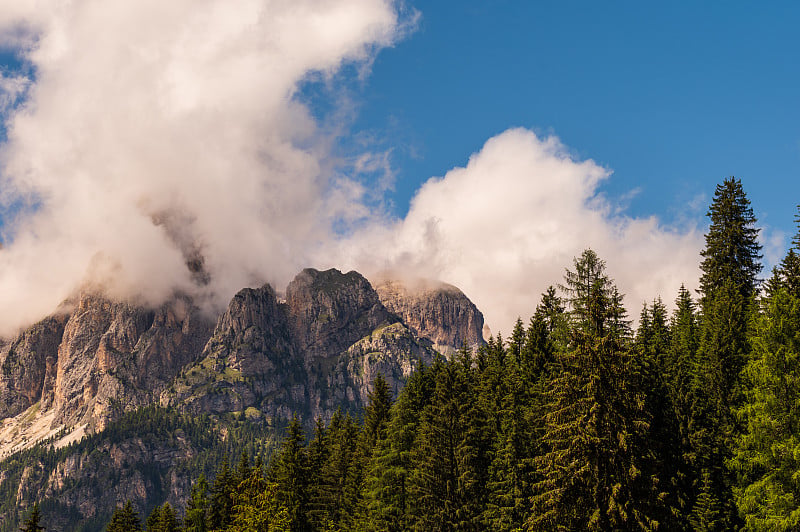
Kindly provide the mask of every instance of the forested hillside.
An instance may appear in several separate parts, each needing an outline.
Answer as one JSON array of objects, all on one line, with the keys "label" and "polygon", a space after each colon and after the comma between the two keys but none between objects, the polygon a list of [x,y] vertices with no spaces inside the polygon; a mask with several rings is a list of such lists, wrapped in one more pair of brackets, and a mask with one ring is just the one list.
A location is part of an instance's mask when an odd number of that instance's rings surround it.
[{"label": "forested hillside", "polygon": [[800,366],[800,231],[786,256],[763,284],[760,280],[761,252],[753,211],[739,181],[732,178],[719,185],[709,211],[710,225],[701,259],[700,290],[696,297],[683,287],[675,295],[675,309],[670,311],[659,296],[642,306],[637,320],[630,316],[602,258],[588,248],[569,265],[561,282],[544,293],[527,325],[520,319],[509,337],[493,336],[486,345],[418,366],[395,401],[383,376],[376,377],[361,419],[339,412],[327,423],[319,422],[308,440],[297,417],[288,427],[282,446],[267,463],[244,452],[237,466],[222,462],[211,479],[197,478],[185,507],[161,506],[147,513],[130,505],[118,509],[108,530],[394,530],[734,530],[788,530],[800,527]]}]

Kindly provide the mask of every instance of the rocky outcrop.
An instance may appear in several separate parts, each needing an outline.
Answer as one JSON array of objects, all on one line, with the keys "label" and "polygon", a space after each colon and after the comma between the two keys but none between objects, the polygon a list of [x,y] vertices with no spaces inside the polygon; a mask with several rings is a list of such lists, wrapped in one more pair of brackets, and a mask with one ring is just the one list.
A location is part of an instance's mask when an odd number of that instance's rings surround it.
[{"label": "rocky outcrop", "polygon": [[[239,439],[245,428],[266,448],[279,439],[284,424],[297,412],[310,431],[316,418],[329,419],[337,409],[359,413],[366,404],[372,382],[381,372],[396,395],[420,362],[432,362],[436,349],[447,354],[465,343],[480,345],[483,316],[458,288],[440,284],[411,289],[397,282],[382,282],[376,290],[360,273],[305,269],[288,286],[283,300],[270,285],[240,290],[214,325],[187,297],[177,296],[158,308],[145,308],[86,292],[77,298],[69,314],[50,317],[8,342],[0,342],[0,407],[2,450],[13,453],[47,437],[62,449],[57,462],[18,462],[13,475],[0,467],[0,491],[17,494],[0,521],[13,523],[34,500],[47,500],[59,509],[51,511],[51,526],[65,529],[76,522],[104,521],[116,505],[131,497],[141,510],[166,501],[180,504],[188,497],[190,468],[217,460],[226,446],[244,442],[225,439],[235,433]],[[156,402],[168,409],[136,409]]]},{"label": "rocky outcrop", "polygon": [[177,297],[154,310],[137,307],[126,303],[113,302],[95,294],[83,294],[65,327],[59,350],[52,398],[43,395],[43,405],[47,406],[51,400],[55,411],[54,424],[70,426],[82,423],[94,428],[102,428],[108,420],[131,408],[152,403],[164,388],[168,386],[184,365],[195,359],[211,333],[211,324],[187,297]]},{"label": "rocky outcrop", "polygon": [[368,281],[355,270],[344,274],[337,270],[318,271],[313,269],[304,269],[286,288],[286,300],[292,332],[299,348],[309,362],[319,357],[337,355],[381,324],[399,320],[391,315],[381,303],[377,294]]},{"label": "rocky outcrop", "polygon": [[482,314],[474,304],[455,286],[434,281],[420,280],[406,283],[396,280],[384,280],[375,285],[375,289],[384,306],[403,320],[418,337],[428,339],[437,350],[446,355],[452,354],[465,344],[474,349],[485,343],[483,337],[484,319]]},{"label": "rocky outcrop", "polygon": [[279,302],[274,290],[268,285],[258,289],[246,289],[239,292],[221,317],[198,362],[186,369],[173,387],[162,394],[161,405],[177,406],[196,413],[202,412],[223,413],[254,408],[273,422],[289,419],[293,413],[298,413],[310,427],[316,417],[329,418],[337,408],[359,410],[365,403],[372,382],[379,371],[399,390],[419,360],[430,361],[434,355],[429,342],[420,342],[410,329],[384,307],[370,283],[357,272],[342,273],[334,269],[323,271],[305,269],[287,286],[285,303]]},{"label": "rocky outcrop", "polygon": [[[161,395],[162,406],[175,406],[194,413],[223,413],[241,411],[254,406],[268,417],[288,418],[293,411],[303,406],[305,401],[304,375],[297,367],[303,368],[292,339],[284,305],[278,303],[275,292],[269,284],[257,289],[245,289],[236,294],[219,320],[198,361],[184,370],[173,386]],[[298,386],[302,387],[302,392],[298,394]]]},{"label": "rocky outcrop", "polygon": [[65,314],[57,314],[43,320],[24,331],[11,341],[0,347],[0,419],[14,416],[24,411],[40,400],[48,373],[55,365],[59,345],[67,318]]}]

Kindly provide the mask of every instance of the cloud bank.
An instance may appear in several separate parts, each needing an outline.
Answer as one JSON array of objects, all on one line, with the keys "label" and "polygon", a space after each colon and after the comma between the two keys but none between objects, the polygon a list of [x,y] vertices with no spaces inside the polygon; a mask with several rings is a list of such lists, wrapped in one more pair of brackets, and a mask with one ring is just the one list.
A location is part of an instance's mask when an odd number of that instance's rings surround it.
[{"label": "cloud bank", "polygon": [[597,191],[610,172],[591,161],[575,161],[556,137],[542,138],[527,130],[513,129],[493,138],[462,167],[426,182],[418,191],[404,220],[389,219],[375,208],[374,190],[387,186],[366,187],[353,173],[392,175],[387,156],[365,153],[344,170],[329,150],[332,142],[297,95],[301,83],[315,77],[335,81],[345,65],[368,66],[378,51],[402,38],[407,28],[397,4],[382,0],[189,0],[117,2],[78,0],[72,2],[0,0],[0,45],[13,48],[30,67],[30,74],[5,73],[0,81],[0,102],[9,136],[0,153],[0,208],[5,212],[0,259],[0,336],[42,317],[86,283],[102,286],[111,295],[156,304],[178,289],[192,294],[212,308],[223,306],[238,289],[268,281],[281,288],[302,266],[353,268],[371,275],[388,269],[400,275],[437,278],[457,285],[482,308],[491,327],[506,333],[517,316],[530,316],[543,289],[560,281],[565,267],[587,246],[597,250],[624,292],[630,309],[659,294],[671,300],[681,282],[696,283],[702,237],[694,230],[678,231],[662,227],[655,218],[637,219],[619,214]]},{"label": "cloud bank", "polygon": [[[4,332],[41,317],[87,280],[102,284],[115,296],[136,296],[155,303],[175,289],[198,292],[210,301],[226,300],[243,285],[291,277],[319,243],[331,240],[333,222],[361,214],[359,186],[323,170],[327,143],[307,109],[294,98],[299,85],[311,76],[332,77],[346,64],[367,64],[379,48],[391,45],[404,31],[395,4],[384,0],[188,0],[117,2],[94,0],[21,2],[9,0],[0,3],[0,43],[13,47],[34,70],[32,84],[8,73],[3,79],[1,105],[27,90],[25,103],[7,116],[8,141],[3,150],[0,189],[3,207],[23,205],[16,222],[3,227],[5,246],[0,259],[0,327]],[[201,255],[211,284],[199,288],[185,262]]]},{"label": "cloud bank", "polygon": [[692,227],[681,231],[661,226],[655,217],[640,219],[621,214],[598,193],[598,186],[611,173],[590,160],[576,162],[556,137],[541,138],[527,129],[512,129],[488,140],[479,152],[471,156],[466,167],[451,169],[444,177],[429,179],[418,191],[405,218],[392,225],[370,228],[355,236],[339,260],[375,272],[387,271],[402,275],[435,277],[459,286],[486,314],[487,322],[497,332],[509,333],[517,317],[528,320],[546,287],[562,282],[565,270],[584,249],[591,247],[606,261],[608,272],[626,296],[626,304],[635,318],[641,304],[660,295],[668,303],[674,299],[681,284],[693,289],[699,276],[699,253],[704,241],[701,233]]}]

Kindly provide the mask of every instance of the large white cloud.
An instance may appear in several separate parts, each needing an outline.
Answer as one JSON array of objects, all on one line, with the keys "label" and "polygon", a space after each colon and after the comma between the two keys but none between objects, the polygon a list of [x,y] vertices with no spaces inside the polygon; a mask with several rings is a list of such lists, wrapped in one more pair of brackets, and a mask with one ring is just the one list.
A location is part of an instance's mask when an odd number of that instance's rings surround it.
[{"label": "large white cloud", "polygon": [[[30,79],[15,72],[0,79],[0,106],[6,109],[8,136],[0,162],[0,203],[18,218],[2,227],[6,247],[0,252],[0,334],[8,334],[48,313],[85,282],[100,284],[117,297],[136,297],[155,304],[176,289],[190,291],[211,306],[224,305],[239,288],[268,281],[281,288],[302,266],[354,268],[369,274],[389,269],[405,276],[433,277],[459,285],[484,311],[491,327],[507,332],[516,316],[529,317],[546,285],[559,282],[572,258],[591,245],[606,261],[632,308],[659,294],[670,300],[681,282],[695,282],[701,238],[695,230],[676,232],[660,226],[656,218],[634,219],[614,212],[596,191],[609,172],[590,161],[574,161],[556,138],[541,139],[528,130],[513,129],[489,140],[467,164],[421,186],[404,220],[391,220],[368,206],[380,204],[372,194],[387,183],[366,187],[345,175],[326,149],[332,143],[296,95],[299,85],[311,76],[334,80],[344,64],[368,65],[376,52],[401,37],[405,28],[396,4],[387,0],[139,0],[131,3],[100,0],[0,0],[0,45],[15,48],[32,66]],[[365,153],[353,158],[351,171],[391,176],[387,155]],[[185,264],[201,255],[210,283],[199,285]]]},{"label": "large white cloud", "polygon": [[462,288],[484,312],[491,328],[508,334],[518,316],[527,321],[547,286],[561,283],[565,269],[585,249],[591,247],[606,261],[609,275],[615,279],[632,313],[637,314],[641,304],[660,295],[668,302],[674,298],[682,282],[691,288],[697,283],[702,234],[692,228],[679,231],[661,226],[655,217],[639,219],[620,214],[598,193],[598,186],[610,173],[592,161],[575,161],[556,137],[541,138],[527,129],[512,129],[488,140],[481,150],[470,158],[466,167],[452,169],[442,178],[432,178],[416,193],[407,217],[391,226],[373,227],[355,236],[340,259],[376,273],[387,269],[395,275],[438,277]]},{"label": "large white cloud", "polygon": [[237,288],[267,279],[282,281],[308,262],[309,250],[330,239],[334,220],[361,213],[360,188],[322,169],[327,143],[305,106],[293,99],[299,84],[311,75],[330,78],[346,63],[368,64],[377,49],[391,44],[404,29],[395,5],[388,0],[139,0],[132,2],[93,0],[20,2],[0,0],[0,44],[13,47],[33,66],[33,84],[13,74],[3,79],[1,104],[6,106],[27,88],[27,102],[7,117],[8,141],[3,151],[0,195],[4,206],[26,204],[16,223],[2,228],[7,245],[0,255],[0,328],[4,334],[47,313],[84,281],[102,282],[115,296],[138,296],[154,303],[176,288],[198,292],[184,263],[200,250],[213,283],[204,288],[208,301],[226,300]]}]

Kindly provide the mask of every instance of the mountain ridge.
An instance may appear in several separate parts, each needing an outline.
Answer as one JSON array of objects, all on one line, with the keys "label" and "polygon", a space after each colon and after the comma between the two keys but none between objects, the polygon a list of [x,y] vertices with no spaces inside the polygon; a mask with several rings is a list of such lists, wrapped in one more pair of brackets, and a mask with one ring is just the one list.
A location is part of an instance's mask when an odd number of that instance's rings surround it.
[{"label": "mountain ridge", "polygon": [[[186,471],[209,452],[202,440],[167,437],[164,442],[138,437],[133,433],[119,441],[103,438],[109,426],[119,435],[119,420],[136,419],[137,409],[158,407],[177,420],[209,419],[208,430],[224,443],[233,429],[259,435],[262,442],[277,441],[285,424],[298,414],[310,433],[315,419],[329,420],[338,409],[358,414],[367,402],[371,384],[381,372],[396,395],[418,363],[430,363],[439,351],[447,355],[465,343],[476,343],[475,331],[482,329],[482,315],[459,290],[431,291],[428,296],[409,290],[403,312],[396,312],[403,300],[395,293],[390,301],[359,273],[306,268],[289,283],[282,299],[270,285],[240,290],[214,323],[186,296],[176,296],[156,309],[111,300],[90,290],[77,296],[70,311],[53,314],[0,345],[0,426],[0,456],[8,462],[25,449],[61,457],[53,468],[49,459],[19,468],[17,476],[0,476],[0,493],[13,493],[13,500],[0,501],[9,519],[14,505],[25,506],[27,500],[70,500],[67,510],[82,520],[99,518],[121,502],[119,491],[111,488],[96,493],[90,487],[111,482],[104,468],[115,470],[123,454],[131,467],[118,474],[137,493],[169,493],[168,500],[181,504],[187,495]],[[104,453],[89,461],[69,454],[81,438],[90,436]],[[155,456],[174,456],[174,463],[153,461]],[[423,313],[411,326],[411,311]],[[148,494],[141,502],[144,508],[151,498]],[[179,428],[189,421],[174,421]]]}]

